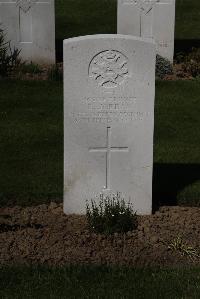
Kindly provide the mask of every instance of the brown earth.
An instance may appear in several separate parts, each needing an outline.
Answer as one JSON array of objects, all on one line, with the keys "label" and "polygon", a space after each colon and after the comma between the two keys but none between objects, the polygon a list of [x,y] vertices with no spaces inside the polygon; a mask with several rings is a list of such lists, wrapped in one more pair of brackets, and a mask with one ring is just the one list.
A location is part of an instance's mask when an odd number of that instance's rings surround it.
[{"label": "brown earth", "polygon": [[[43,65],[39,65],[41,72],[36,74],[32,73],[23,73],[19,71],[16,71],[12,73],[11,78],[14,79],[26,80],[37,81],[41,81],[49,80],[49,71],[51,70],[52,66]],[[192,80],[193,78],[191,74],[184,69],[184,64],[180,63],[180,64],[175,63],[173,66],[173,74],[167,75],[164,76],[162,80],[168,81],[177,80]],[[60,74],[64,73],[63,72],[63,63],[58,63],[56,64],[59,70]]]},{"label": "brown earth", "polygon": [[173,74],[169,75],[165,75],[163,79],[163,80],[167,81],[178,80],[190,80],[194,79],[190,72],[186,71],[183,63],[177,64],[175,63],[173,66]]},{"label": "brown earth", "polygon": [[57,67],[61,75],[63,72],[63,63],[57,63],[54,65],[37,65],[40,70],[40,73],[28,72],[21,71],[20,66],[16,69],[11,72],[10,77],[12,79],[26,80],[35,81],[44,81],[49,80],[51,79],[49,73],[49,72],[53,70],[51,69]]},{"label": "brown earth", "polygon": [[[53,265],[76,264],[110,264],[140,266],[173,266],[200,265],[200,257],[196,256],[200,247],[200,208],[170,207],[163,207],[153,215],[149,216],[138,216],[138,228],[126,234],[117,234],[110,236],[101,235],[89,232],[85,216],[81,216],[73,215],[67,216],[63,214],[61,204],[52,203],[49,205],[42,205],[34,207],[25,208],[17,207],[0,209],[0,265],[20,263],[33,264],[32,263]],[[173,250],[170,245],[180,234],[183,244],[180,250]],[[194,251],[190,258],[184,250],[190,249],[187,246],[191,246]]]}]

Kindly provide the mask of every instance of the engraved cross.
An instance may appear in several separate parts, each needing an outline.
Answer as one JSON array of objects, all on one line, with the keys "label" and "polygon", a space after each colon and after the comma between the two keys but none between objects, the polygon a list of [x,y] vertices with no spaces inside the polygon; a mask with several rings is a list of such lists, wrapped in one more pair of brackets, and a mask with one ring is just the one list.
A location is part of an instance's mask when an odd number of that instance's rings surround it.
[{"label": "engraved cross", "polygon": [[107,147],[101,147],[89,148],[89,151],[92,152],[101,152],[106,153],[106,184],[104,188],[104,189],[109,190],[110,190],[111,182],[111,173],[110,175],[111,169],[111,154],[114,152],[127,152],[129,151],[128,147],[115,147],[111,146],[111,127],[107,127],[106,146]]},{"label": "engraved cross", "polygon": [[24,12],[25,13],[29,12],[27,11],[39,0],[17,0],[16,3],[16,5],[20,7]]},{"label": "engraved cross", "polygon": [[15,5],[18,10],[18,24],[15,25],[19,28],[18,39],[21,44],[32,43],[32,38],[33,40],[32,33],[32,6],[36,5],[37,4],[48,4],[51,2],[48,0],[13,0],[8,2],[8,0],[0,0],[0,6],[4,4],[9,5]]},{"label": "engraved cross", "polygon": [[140,36],[142,37],[146,37],[148,38],[153,37],[153,19],[154,7],[158,2],[159,4],[160,0],[145,0],[141,1],[141,0],[137,2],[137,4],[140,9]]}]

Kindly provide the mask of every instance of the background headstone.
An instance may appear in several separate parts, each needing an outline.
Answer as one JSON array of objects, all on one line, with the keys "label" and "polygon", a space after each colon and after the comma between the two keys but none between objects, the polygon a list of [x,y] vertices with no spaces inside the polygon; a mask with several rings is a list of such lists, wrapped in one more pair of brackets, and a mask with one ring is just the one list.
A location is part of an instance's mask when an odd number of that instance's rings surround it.
[{"label": "background headstone", "polygon": [[64,154],[64,213],[85,213],[86,201],[91,199],[103,192],[106,194],[120,192],[129,202],[129,198],[139,214],[150,214],[152,209],[152,179],[153,145],[155,75],[155,45],[152,41],[130,36],[118,35],[96,35],[69,39],[64,41],[64,141],[65,145]]},{"label": "background headstone", "polygon": [[55,63],[55,23],[54,0],[0,0],[0,24],[1,28],[5,30],[7,40],[11,41],[11,46],[17,48],[21,51],[20,55],[23,60],[30,61],[37,63],[44,63],[51,64]]},{"label": "background headstone", "polygon": [[118,34],[128,34],[141,37],[148,38],[154,38],[156,43],[157,53],[163,57],[173,62],[174,48],[174,41],[175,19],[175,0],[118,0]]}]

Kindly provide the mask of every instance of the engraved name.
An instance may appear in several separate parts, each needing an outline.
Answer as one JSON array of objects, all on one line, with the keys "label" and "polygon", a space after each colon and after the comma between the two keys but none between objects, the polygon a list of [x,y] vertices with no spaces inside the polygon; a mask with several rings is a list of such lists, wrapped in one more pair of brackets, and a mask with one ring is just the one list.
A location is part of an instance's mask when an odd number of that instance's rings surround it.
[{"label": "engraved name", "polygon": [[130,109],[134,106],[136,102],[136,98],[134,97],[98,97],[94,98],[90,97],[90,98],[83,99],[85,103],[86,101],[88,110],[119,110]]},{"label": "engraved name", "polygon": [[122,122],[141,121],[151,116],[152,116],[152,112],[145,112],[125,111],[102,111],[100,112],[96,112],[90,113],[84,112],[72,113],[72,117],[75,123],[85,122],[88,123],[103,123]]}]

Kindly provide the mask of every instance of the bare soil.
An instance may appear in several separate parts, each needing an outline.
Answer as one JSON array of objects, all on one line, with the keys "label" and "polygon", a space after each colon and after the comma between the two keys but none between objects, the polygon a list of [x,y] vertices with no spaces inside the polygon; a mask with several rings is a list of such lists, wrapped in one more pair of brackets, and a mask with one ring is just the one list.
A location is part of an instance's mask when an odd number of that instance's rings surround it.
[{"label": "bare soil", "polygon": [[[39,67],[41,71],[40,73],[23,73],[19,71],[13,72],[13,74],[11,76],[12,79],[28,80],[35,81],[45,81],[50,79],[49,77],[49,73],[53,66],[41,65]],[[177,80],[192,80],[193,78],[191,74],[184,69],[184,64],[176,64],[176,62],[173,66],[173,74],[167,75],[166,74],[162,80],[168,81]],[[61,74],[63,73],[63,63],[58,63],[56,64]]]},{"label": "bare soil", "polygon": [[163,207],[153,215],[149,216],[138,216],[138,228],[125,234],[116,234],[109,236],[89,232],[85,216],[71,215],[64,215],[61,204],[52,203],[49,205],[43,205],[25,208],[17,207],[0,209],[0,265],[21,264],[45,264],[52,265],[77,264],[91,264],[145,266],[171,266],[200,265],[200,258],[194,256],[191,258],[181,250],[173,250],[169,248],[170,243],[180,235],[186,248],[190,246],[198,252],[200,245],[200,208],[170,207]]},{"label": "bare soil", "polygon": [[10,76],[12,80],[13,79],[27,80],[34,81],[40,81],[53,80],[50,75],[50,73],[54,67],[57,67],[60,74],[64,73],[63,72],[63,63],[57,63],[54,65],[38,65],[38,68],[41,70],[38,73],[21,71],[20,68],[13,71]]},{"label": "bare soil", "polygon": [[173,74],[169,75],[165,75],[163,79],[164,80],[170,81],[175,80],[191,80],[195,78],[191,75],[191,73],[186,71],[184,67],[184,64],[183,63],[177,64],[175,63],[173,66]]}]

